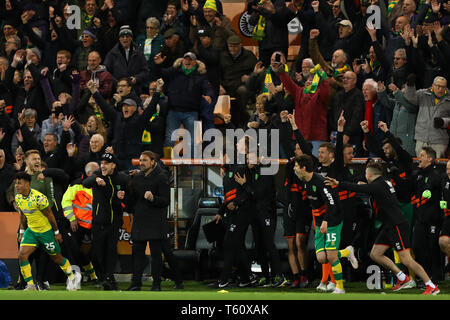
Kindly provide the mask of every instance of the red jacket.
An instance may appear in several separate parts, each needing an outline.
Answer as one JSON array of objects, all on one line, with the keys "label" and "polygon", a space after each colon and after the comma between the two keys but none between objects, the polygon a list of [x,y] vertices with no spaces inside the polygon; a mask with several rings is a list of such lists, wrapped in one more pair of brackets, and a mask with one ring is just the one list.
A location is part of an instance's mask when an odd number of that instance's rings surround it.
[{"label": "red jacket", "polygon": [[281,73],[279,76],[285,88],[295,99],[295,120],[298,128],[306,140],[312,141],[316,140],[323,141],[328,141],[327,126],[327,112],[326,105],[330,89],[329,80],[327,79],[320,83],[318,88],[314,94],[303,94],[304,87],[300,87],[291,79],[287,73]]},{"label": "red jacket", "polygon": [[106,69],[103,65],[100,65],[100,69],[94,73],[89,70],[84,70],[80,72],[80,86],[81,90],[85,90],[87,87],[86,85],[89,80],[93,80],[98,82],[99,86],[98,90],[105,99],[108,99],[112,97],[113,81],[112,75]]}]

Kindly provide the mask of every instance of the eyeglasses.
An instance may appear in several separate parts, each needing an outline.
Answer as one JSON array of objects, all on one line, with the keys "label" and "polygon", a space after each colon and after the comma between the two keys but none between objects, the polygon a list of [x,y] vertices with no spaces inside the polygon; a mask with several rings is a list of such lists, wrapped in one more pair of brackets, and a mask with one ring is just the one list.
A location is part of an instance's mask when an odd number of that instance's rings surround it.
[{"label": "eyeglasses", "polygon": [[445,89],[448,87],[442,85],[434,84],[432,85],[438,88]]},{"label": "eyeglasses", "polygon": [[148,26],[146,26],[146,29],[154,29],[152,30],[158,29],[158,27]]},{"label": "eyeglasses", "polygon": [[403,58],[399,57],[394,57],[394,60],[403,60]]}]

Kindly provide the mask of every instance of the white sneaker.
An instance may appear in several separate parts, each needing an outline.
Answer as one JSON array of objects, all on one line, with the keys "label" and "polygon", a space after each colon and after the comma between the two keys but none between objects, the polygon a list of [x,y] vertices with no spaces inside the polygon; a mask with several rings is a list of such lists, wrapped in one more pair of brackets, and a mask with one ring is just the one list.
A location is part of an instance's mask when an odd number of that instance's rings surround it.
[{"label": "white sneaker", "polygon": [[316,290],[322,292],[326,292],[327,290],[327,285],[325,283],[321,282],[320,283],[316,288]]},{"label": "white sneaker", "polygon": [[334,291],[336,288],[336,284],[330,281],[329,281],[327,285],[327,291]]},{"label": "white sneaker", "polygon": [[74,272],[74,276],[72,280],[71,281],[68,277],[67,282],[67,284],[66,289],[70,291],[75,291],[81,288],[81,284],[80,286],[82,276],[81,275],[79,272]]},{"label": "white sneaker", "polygon": [[25,288],[24,287],[24,291],[33,291],[37,290],[35,284],[27,284]]},{"label": "white sneaker", "polygon": [[336,288],[335,288],[333,292],[330,294],[345,294],[345,290],[340,289]]},{"label": "white sneaker", "polygon": [[358,261],[356,257],[355,256],[354,251],[354,247],[350,245],[351,246],[346,247],[346,248],[349,252],[349,256],[347,258],[350,262],[353,268],[356,269],[358,268]]},{"label": "white sneaker", "polygon": [[42,283],[46,286],[47,290],[50,290],[50,285],[48,281],[46,281]]}]

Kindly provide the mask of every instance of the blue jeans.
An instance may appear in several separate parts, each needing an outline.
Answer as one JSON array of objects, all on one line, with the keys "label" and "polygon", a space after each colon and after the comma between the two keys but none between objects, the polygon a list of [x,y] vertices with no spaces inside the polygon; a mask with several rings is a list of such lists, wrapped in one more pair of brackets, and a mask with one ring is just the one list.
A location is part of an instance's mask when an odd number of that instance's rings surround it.
[{"label": "blue jeans", "polygon": [[191,141],[188,142],[191,149],[191,156],[193,156],[194,137],[194,122],[198,120],[198,112],[181,112],[177,111],[169,110],[166,120],[166,127],[165,142],[164,146],[173,147],[175,141],[171,141],[171,136],[173,131],[179,128],[182,123],[184,127],[190,134],[191,136]]}]

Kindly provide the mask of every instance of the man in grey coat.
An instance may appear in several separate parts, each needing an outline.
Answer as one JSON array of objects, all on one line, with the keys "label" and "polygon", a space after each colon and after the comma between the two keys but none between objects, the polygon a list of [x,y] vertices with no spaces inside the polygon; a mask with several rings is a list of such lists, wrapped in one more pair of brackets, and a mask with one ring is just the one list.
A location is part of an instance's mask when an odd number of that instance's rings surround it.
[{"label": "man in grey coat", "polygon": [[416,90],[412,80],[409,78],[405,90],[405,98],[413,104],[418,110],[418,112],[415,129],[416,151],[417,156],[421,151],[423,147],[428,146],[435,150],[438,158],[445,157],[447,146],[449,141],[449,137],[446,128],[435,128],[434,123],[434,118],[450,119],[450,98],[447,92],[447,81],[445,78],[438,76],[434,80],[431,88]]}]

